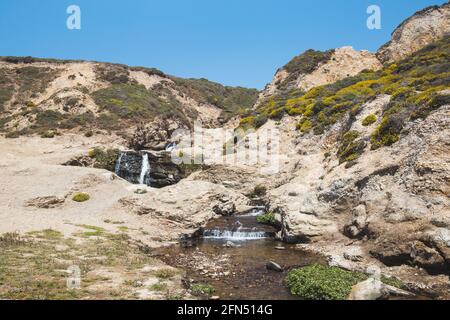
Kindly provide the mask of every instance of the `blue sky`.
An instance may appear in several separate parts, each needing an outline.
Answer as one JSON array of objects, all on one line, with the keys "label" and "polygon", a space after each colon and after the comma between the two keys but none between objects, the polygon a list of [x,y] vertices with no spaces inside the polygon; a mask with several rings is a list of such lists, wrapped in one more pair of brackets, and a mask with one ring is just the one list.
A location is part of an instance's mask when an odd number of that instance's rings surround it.
[{"label": "blue sky", "polygon": [[[122,63],[135,66],[156,67],[169,74],[185,77],[205,78],[225,84],[261,88],[270,81],[277,68],[281,67],[294,56],[309,48],[322,50],[349,45],[357,49],[375,50],[390,38],[390,33],[402,20],[426,6],[447,2],[443,0],[282,0],[73,0],[0,0],[0,55],[48,57],[66,59],[81,59]],[[66,8],[73,3],[80,6],[82,13],[82,30],[71,30],[66,29]],[[382,30],[369,30],[366,26],[366,8],[372,4],[380,5],[382,12]]]}]

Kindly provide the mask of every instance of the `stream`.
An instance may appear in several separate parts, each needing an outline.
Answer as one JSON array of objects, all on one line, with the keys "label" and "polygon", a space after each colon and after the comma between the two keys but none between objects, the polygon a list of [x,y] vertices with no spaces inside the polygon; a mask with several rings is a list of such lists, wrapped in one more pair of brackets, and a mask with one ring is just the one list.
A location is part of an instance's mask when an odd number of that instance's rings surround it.
[{"label": "stream", "polygon": [[[281,300],[298,299],[290,293],[285,283],[286,274],[290,269],[315,263],[324,262],[322,258],[295,248],[295,245],[289,245],[275,240],[274,235],[277,230],[273,227],[260,224],[256,219],[264,211],[254,211],[249,214],[229,217],[222,217],[209,223],[195,246],[190,247],[172,246],[160,249],[157,253],[158,258],[172,266],[185,270],[187,279],[193,283],[206,283],[212,285],[215,290],[214,295],[223,299],[236,299],[240,300],[253,299]],[[271,260],[282,267],[284,271],[280,272],[270,270],[265,266]]]}]

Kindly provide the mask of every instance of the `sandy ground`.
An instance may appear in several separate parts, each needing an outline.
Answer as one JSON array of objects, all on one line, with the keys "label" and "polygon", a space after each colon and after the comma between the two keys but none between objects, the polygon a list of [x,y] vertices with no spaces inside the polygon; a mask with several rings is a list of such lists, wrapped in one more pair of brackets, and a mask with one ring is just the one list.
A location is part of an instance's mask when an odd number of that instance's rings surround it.
[{"label": "sandy ground", "polygon": [[[103,136],[89,139],[73,135],[66,135],[50,139],[44,139],[37,137],[31,137],[15,139],[8,139],[0,138],[0,151],[2,155],[0,162],[0,233],[17,231],[21,233],[49,229],[58,230],[67,236],[82,229],[79,225],[88,225],[101,227],[110,232],[115,232],[119,226],[128,228],[130,235],[149,244],[156,245],[159,240],[175,237],[175,230],[169,221],[160,218],[156,223],[150,216],[143,217],[130,213],[118,203],[119,199],[129,196],[137,196],[134,192],[137,188],[108,171],[90,168],[61,166],[61,164],[78,155],[87,153],[89,149],[98,146],[118,146],[115,138]],[[51,196],[64,199],[63,203],[53,208],[38,208],[34,206],[27,206],[27,202],[37,198]],[[87,192],[92,197],[89,201],[82,203],[73,202],[70,197],[76,192]],[[152,189],[142,197],[148,196]],[[167,223],[168,229],[163,228]]]}]

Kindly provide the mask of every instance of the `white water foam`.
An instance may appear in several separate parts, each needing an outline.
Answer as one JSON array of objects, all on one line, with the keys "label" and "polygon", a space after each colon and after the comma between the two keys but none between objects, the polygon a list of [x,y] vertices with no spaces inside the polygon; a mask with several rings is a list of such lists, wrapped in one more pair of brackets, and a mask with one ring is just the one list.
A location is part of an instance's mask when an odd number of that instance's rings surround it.
[{"label": "white water foam", "polygon": [[141,171],[139,182],[141,185],[145,184],[145,178],[147,174],[150,170],[150,167],[147,153],[144,153],[142,162]]},{"label": "white water foam", "polygon": [[265,213],[265,209],[255,209],[257,210],[253,210],[248,213],[241,215],[238,216],[242,217],[254,217],[262,215]]},{"label": "white water foam", "polygon": [[237,241],[256,240],[268,238],[269,236],[267,232],[259,231],[246,232],[242,231],[217,230],[205,230],[203,234],[203,239],[215,239],[228,240]]}]

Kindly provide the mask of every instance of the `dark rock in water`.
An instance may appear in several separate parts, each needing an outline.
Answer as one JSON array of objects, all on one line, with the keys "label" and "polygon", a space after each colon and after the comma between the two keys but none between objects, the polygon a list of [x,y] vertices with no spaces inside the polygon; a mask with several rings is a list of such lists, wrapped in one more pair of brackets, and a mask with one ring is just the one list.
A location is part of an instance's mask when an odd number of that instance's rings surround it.
[{"label": "dark rock in water", "polygon": [[283,272],[284,270],[280,265],[272,261],[270,261],[266,264],[266,268],[269,270],[275,271],[278,272]]},{"label": "dark rock in water", "polygon": [[199,239],[203,233],[204,232],[203,228],[198,229],[198,230],[191,234],[182,234],[179,239],[180,246],[185,248],[192,247],[197,245]]},{"label": "dark rock in water", "polygon": [[[172,161],[170,152],[156,152],[142,151],[138,152],[134,151],[128,151],[126,152],[122,152],[117,160],[115,173],[122,178],[134,184],[142,183],[155,188],[160,188],[178,183],[185,175],[184,170]],[[147,171],[143,172],[143,162],[148,158]]]}]

